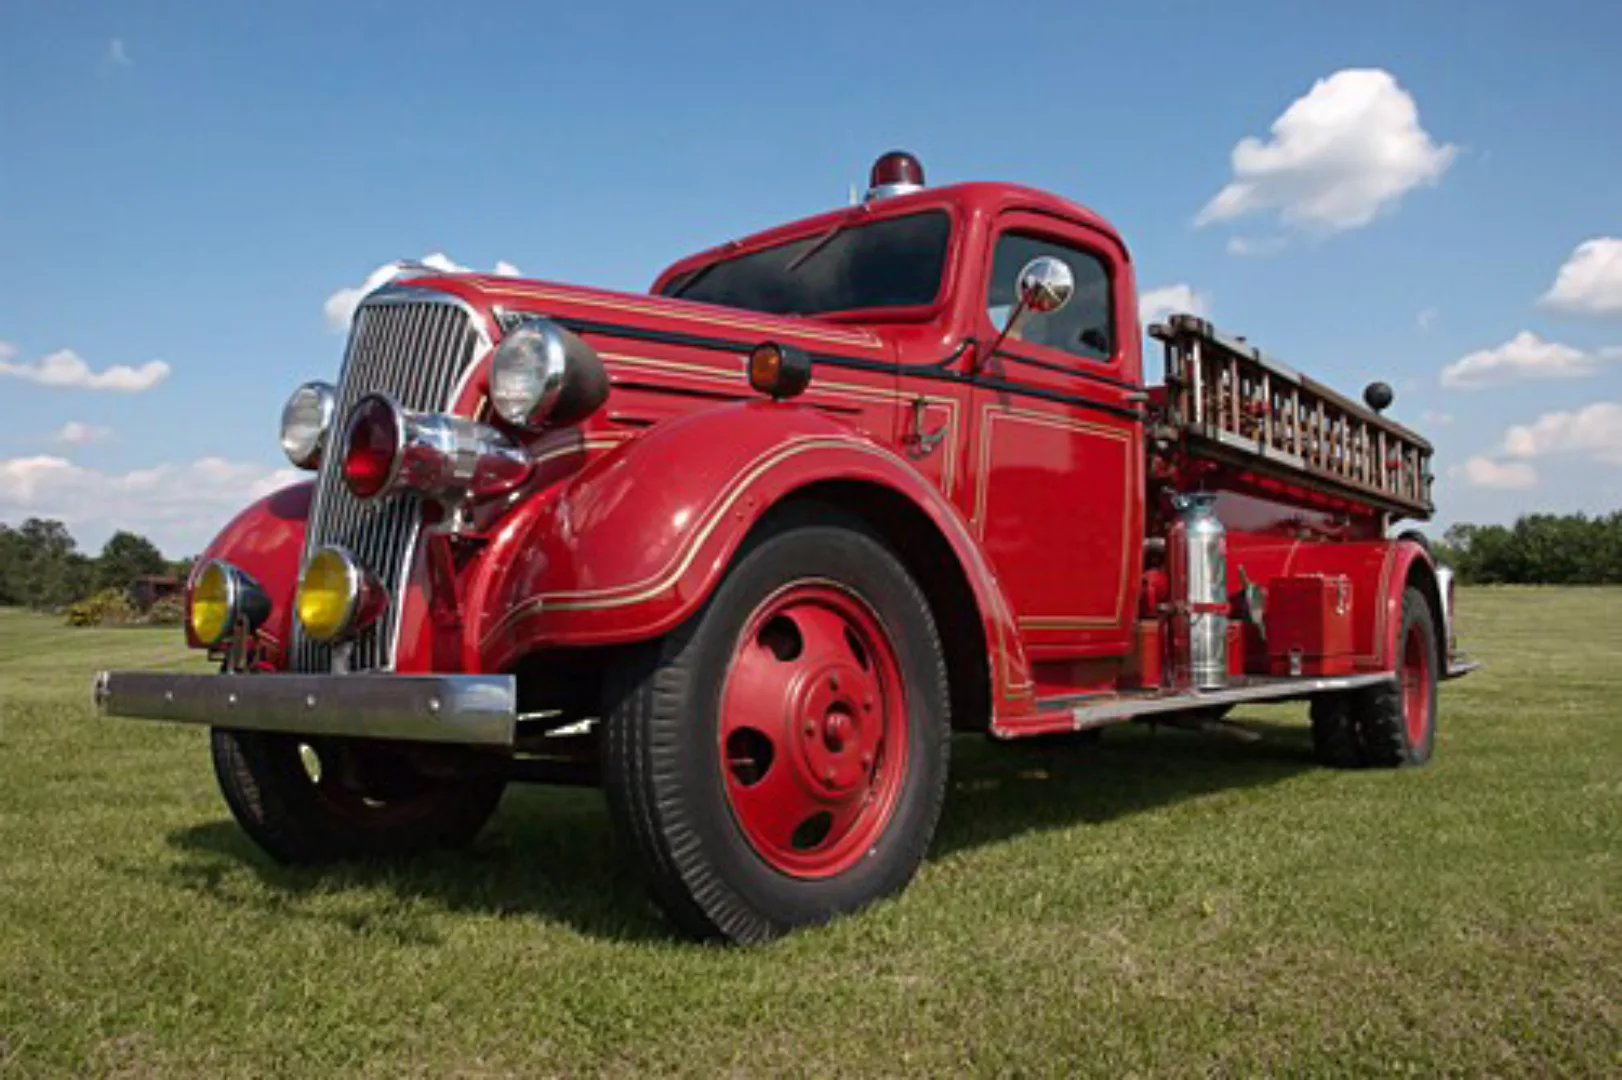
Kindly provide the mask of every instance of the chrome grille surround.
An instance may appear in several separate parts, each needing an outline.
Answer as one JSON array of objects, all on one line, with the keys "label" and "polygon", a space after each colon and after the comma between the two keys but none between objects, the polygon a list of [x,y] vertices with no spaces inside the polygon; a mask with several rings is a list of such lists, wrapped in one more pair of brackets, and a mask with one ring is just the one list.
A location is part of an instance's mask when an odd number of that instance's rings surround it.
[{"label": "chrome grille surround", "polygon": [[[407,492],[365,502],[351,494],[341,477],[343,427],[354,404],[367,393],[386,392],[406,410],[443,413],[451,408],[492,344],[475,309],[453,295],[421,287],[387,286],[367,296],[356,312],[336,391],[335,425],[318,472],[299,571],[320,546],[342,544],[385,586],[390,602],[381,619],[352,642],[346,667],[350,670],[393,670],[399,642],[399,602],[405,591],[421,526],[421,499]],[[301,673],[334,671],[333,647],[307,638],[294,618],[290,669]]]}]

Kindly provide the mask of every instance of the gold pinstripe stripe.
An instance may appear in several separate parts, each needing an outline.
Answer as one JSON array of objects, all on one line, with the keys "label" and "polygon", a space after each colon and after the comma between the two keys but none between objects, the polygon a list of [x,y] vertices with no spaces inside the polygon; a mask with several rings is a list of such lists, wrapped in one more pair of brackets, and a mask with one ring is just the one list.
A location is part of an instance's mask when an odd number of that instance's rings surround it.
[{"label": "gold pinstripe stripe", "polygon": [[[770,449],[753,460],[705,512],[702,526],[664,567],[640,581],[605,589],[540,594],[515,606],[482,637],[480,647],[487,647],[491,640],[517,622],[544,609],[580,611],[614,608],[647,599],[675,582],[684,574],[721,520],[752,483],[770,469],[799,454],[819,449],[843,449],[867,454],[899,464],[906,464],[885,448],[848,439],[807,437]],[[1005,699],[1017,700],[1030,695],[1032,681],[1014,682],[1007,640],[1001,628],[1007,622],[995,576],[984,564],[974,567],[998,611],[997,651],[1003,668]],[[973,551],[974,540],[955,513],[950,516]]]},{"label": "gold pinstripe stripe", "polygon": [[[1131,435],[1118,429],[1085,421],[988,403],[982,407],[978,461],[979,473],[974,516],[976,535],[984,539],[993,429],[997,421],[1023,422],[1069,431],[1094,435],[1124,444],[1130,455]],[[1121,561],[1114,616],[1051,616],[1017,617],[1016,622],[1021,628],[1053,630],[1119,626],[1128,585],[1130,538],[1130,516],[1122,515]],[[1127,506],[1133,497],[1132,486],[1133,473],[1128,460],[1123,471]]]},{"label": "gold pinstripe stripe", "polygon": [[[926,395],[908,395],[897,389],[886,389],[855,384],[815,380],[807,391],[807,395],[840,398],[899,406],[918,398],[922,399],[928,408],[940,407],[946,410],[947,435],[941,482],[941,487],[949,500],[954,491],[960,427],[958,420],[959,401],[955,398]],[[688,375],[695,378],[731,385],[741,383],[747,386],[747,374],[741,368],[736,372],[661,358],[646,357],[605,351],[600,354],[604,360],[626,366]]]},{"label": "gold pinstripe stripe", "polygon": [[675,313],[666,307],[651,303],[586,296],[570,291],[558,291],[530,286],[487,286],[488,295],[497,300],[518,297],[565,303],[705,324],[767,335],[785,335],[830,343],[876,347],[880,344],[878,336],[864,331],[837,331],[822,327],[788,327],[760,322],[744,318],[684,310]]}]

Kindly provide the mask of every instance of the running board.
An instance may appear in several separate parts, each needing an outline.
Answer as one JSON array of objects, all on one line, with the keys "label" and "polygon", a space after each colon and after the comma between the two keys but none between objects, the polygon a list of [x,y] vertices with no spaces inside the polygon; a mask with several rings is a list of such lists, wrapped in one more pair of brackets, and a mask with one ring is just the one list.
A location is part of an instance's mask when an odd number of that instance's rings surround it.
[{"label": "running board", "polygon": [[1390,672],[1341,676],[1307,677],[1246,677],[1241,683],[1217,690],[1159,690],[1088,695],[1038,702],[1041,712],[1071,708],[1075,730],[1082,730],[1106,726],[1155,714],[1188,711],[1258,702],[1278,702],[1307,698],[1319,694],[1354,690],[1391,682],[1395,678]]}]

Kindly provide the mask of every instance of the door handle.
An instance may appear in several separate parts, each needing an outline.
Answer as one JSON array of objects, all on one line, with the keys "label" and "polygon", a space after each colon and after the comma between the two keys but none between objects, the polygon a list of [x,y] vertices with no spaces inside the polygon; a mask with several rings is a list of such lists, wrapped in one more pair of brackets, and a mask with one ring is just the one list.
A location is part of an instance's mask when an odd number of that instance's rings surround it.
[{"label": "door handle", "polygon": [[932,432],[925,432],[926,415],[928,404],[922,396],[914,399],[911,404],[912,411],[911,428],[901,439],[911,458],[925,458],[936,449],[945,436],[947,429],[945,425]]}]

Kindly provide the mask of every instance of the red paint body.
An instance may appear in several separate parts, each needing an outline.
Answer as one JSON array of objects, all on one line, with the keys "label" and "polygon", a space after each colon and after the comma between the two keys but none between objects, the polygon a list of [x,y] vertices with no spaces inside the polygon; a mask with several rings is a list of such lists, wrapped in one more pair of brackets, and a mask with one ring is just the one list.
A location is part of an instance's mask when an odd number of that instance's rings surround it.
[{"label": "red paint body", "polygon": [[[1070,713],[1040,699],[1158,683],[1163,636],[1155,621],[1165,575],[1145,569],[1145,537],[1165,536],[1168,491],[1215,490],[1228,532],[1230,589],[1299,574],[1344,576],[1353,596],[1349,665],[1361,672],[1393,668],[1403,588],[1435,579],[1428,557],[1418,545],[1384,539],[1388,522],[1372,507],[1213,464],[1163,457],[1146,447],[1143,413],[1163,392],[1146,386],[1132,264],[1120,238],[1101,217],[1052,195],[1013,185],[974,183],[929,190],[810,218],[682,260],[661,275],[653,290],[714,260],[873,218],[941,208],[953,223],[945,276],[936,300],[920,307],[817,317],[782,317],[663,298],[475,275],[429,276],[411,282],[465,299],[499,342],[498,312],[535,312],[576,327],[605,361],[613,386],[606,405],[578,426],[537,436],[514,432],[541,464],[519,499],[477,512],[474,550],[431,574],[432,544],[419,544],[411,588],[400,603],[399,671],[505,671],[535,652],[643,640],[677,627],[704,603],[752,528],[780,502],[817,486],[838,496],[876,491],[885,507],[906,507],[895,527],[929,531],[966,582],[989,682],[989,716],[959,718],[1009,736],[1070,727]],[[994,244],[1010,228],[1086,249],[1106,267],[1112,288],[1115,355],[1097,362],[1021,340],[988,350],[997,333],[985,308]],[[276,605],[266,635],[287,640],[309,486],[302,485],[250,507],[205,553],[230,560],[258,578]],[[768,339],[810,352],[816,370],[808,392],[787,402],[764,401],[746,382],[746,351]],[[487,373],[475,371],[453,411],[494,422],[486,401]],[[1242,635],[1233,648],[1235,669],[1267,671],[1263,643]],[[916,442],[922,434],[941,436],[927,453]]]}]

